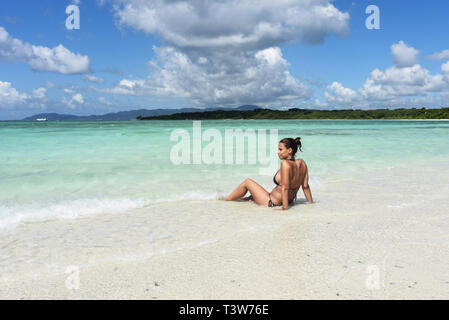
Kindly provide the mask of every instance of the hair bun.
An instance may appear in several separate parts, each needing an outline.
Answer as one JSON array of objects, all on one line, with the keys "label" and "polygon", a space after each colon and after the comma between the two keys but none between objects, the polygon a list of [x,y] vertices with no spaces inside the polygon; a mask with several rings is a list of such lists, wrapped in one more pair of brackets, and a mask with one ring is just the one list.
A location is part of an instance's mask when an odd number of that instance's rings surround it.
[{"label": "hair bun", "polygon": [[302,147],[301,138],[299,137],[298,136],[295,140],[295,141],[297,145],[299,150],[302,152]]}]

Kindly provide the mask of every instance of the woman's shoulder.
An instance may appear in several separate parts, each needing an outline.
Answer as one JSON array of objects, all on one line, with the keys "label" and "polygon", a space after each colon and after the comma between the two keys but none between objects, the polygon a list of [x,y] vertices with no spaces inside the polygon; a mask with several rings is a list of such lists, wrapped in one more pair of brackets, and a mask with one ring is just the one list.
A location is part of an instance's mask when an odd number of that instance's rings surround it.
[{"label": "woman's shoulder", "polygon": [[306,163],[303,159],[299,158],[300,159],[296,159],[296,163],[298,164],[300,168],[303,166],[307,167]]},{"label": "woman's shoulder", "polygon": [[305,161],[306,160],[300,159],[296,159],[300,161],[299,162],[300,167],[303,166],[307,169],[307,165]]},{"label": "woman's shoulder", "polygon": [[282,160],[281,161],[281,169],[282,167],[286,167],[290,168],[292,166],[293,162],[289,160],[284,159]]}]

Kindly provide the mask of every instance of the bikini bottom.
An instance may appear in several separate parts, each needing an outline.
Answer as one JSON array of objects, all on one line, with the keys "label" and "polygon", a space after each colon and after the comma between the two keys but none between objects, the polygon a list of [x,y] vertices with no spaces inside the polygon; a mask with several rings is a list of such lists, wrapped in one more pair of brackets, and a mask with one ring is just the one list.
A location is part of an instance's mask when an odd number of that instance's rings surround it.
[{"label": "bikini bottom", "polygon": [[282,206],[280,205],[282,204],[274,205],[271,199],[271,192],[269,195],[268,207]]},{"label": "bikini bottom", "polygon": [[[273,204],[272,200],[271,199],[271,193],[269,193],[269,196],[268,207],[273,207],[280,206],[283,204],[279,204],[277,205]],[[294,199],[291,201],[290,201],[289,205],[290,204],[294,203],[297,197],[297,192],[295,192]]]}]

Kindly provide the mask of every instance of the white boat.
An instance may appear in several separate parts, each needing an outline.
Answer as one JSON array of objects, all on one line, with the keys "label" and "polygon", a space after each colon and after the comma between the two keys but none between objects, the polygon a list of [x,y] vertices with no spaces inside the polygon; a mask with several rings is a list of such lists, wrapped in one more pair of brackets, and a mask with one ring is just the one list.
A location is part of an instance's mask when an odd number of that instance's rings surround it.
[{"label": "white boat", "polygon": [[46,118],[37,118],[36,121],[48,121],[48,119]]}]

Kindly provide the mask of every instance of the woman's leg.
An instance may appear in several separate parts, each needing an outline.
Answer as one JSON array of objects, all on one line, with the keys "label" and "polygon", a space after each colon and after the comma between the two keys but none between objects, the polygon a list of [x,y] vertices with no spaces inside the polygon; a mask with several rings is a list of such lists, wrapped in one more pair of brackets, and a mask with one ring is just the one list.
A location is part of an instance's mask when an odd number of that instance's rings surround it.
[{"label": "woman's leg", "polygon": [[267,205],[269,200],[269,194],[264,188],[254,181],[250,179],[247,179],[239,185],[225,200],[228,201],[233,201],[238,200],[244,197],[249,190],[253,199],[257,204],[262,205]]}]

